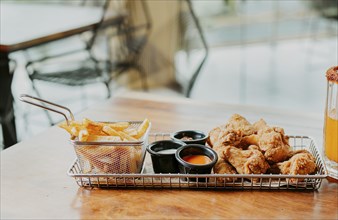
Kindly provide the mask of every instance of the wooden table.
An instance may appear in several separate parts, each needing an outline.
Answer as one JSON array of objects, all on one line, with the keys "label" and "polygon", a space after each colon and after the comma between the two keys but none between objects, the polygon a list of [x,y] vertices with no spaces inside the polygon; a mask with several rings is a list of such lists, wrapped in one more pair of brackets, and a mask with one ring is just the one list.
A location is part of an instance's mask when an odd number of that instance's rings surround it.
[{"label": "wooden table", "polygon": [[[243,191],[225,190],[221,191],[191,190],[170,190],[134,189],[102,190],[98,189],[90,190],[78,187],[73,179],[65,174],[76,156],[73,149],[68,141],[69,135],[58,127],[52,127],[39,135],[1,152],[1,218],[8,219],[30,218],[35,219],[72,219],[87,218],[92,219],[123,218],[130,219],[134,218],[145,219],[174,218],[178,219],[209,218],[234,218],[239,219],[260,218],[269,218],[337,219],[338,195],[338,184],[323,180],[321,188],[317,191],[267,191],[251,190]],[[171,132],[181,129],[199,129],[207,132],[212,128],[227,121],[231,114],[236,113],[242,114],[250,121],[255,121],[262,117],[270,124],[283,126],[288,134],[305,134],[320,138],[322,131],[322,118],[304,114],[299,114],[277,110],[250,106],[230,105],[203,102],[202,103],[184,99],[173,98],[169,99],[136,93],[114,98],[88,109],[76,118],[88,117],[95,120],[141,120],[146,117],[152,121],[152,132]],[[318,142],[322,141],[316,138]]]},{"label": "wooden table", "polygon": [[[9,54],[13,52],[30,48],[47,43],[65,38],[91,30],[99,23],[102,13],[102,8],[96,7],[65,6],[59,5],[22,4],[11,4],[1,2],[0,13],[0,25],[1,29],[0,34],[0,113],[3,130],[4,141],[5,147],[11,146],[17,142],[16,137],[15,121],[12,103],[13,99],[11,92],[11,85],[13,77],[9,64]],[[121,23],[126,15],[110,12],[106,20],[104,25],[115,25]]]}]

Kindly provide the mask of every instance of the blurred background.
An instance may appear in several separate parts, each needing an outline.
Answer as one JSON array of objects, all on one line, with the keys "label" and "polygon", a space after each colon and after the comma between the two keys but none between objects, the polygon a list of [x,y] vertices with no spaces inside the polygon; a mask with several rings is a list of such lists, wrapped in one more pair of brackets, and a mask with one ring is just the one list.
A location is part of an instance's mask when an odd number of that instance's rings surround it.
[{"label": "blurred background", "polygon": [[[44,57],[53,50],[68,49],[76,44],[76,39],[69,39],[29,50],[10,53],[11,58],[17,61],[12,87],[15,102],[14,106],[15,110],[18,140],[24,140],[42,131],[62,119],[52,114],[49,119],[42,110],[17,101],[19,94],[26,93],[35,96],[38,89],[42,98],[67,106],[75,113],[79,112],[96,103],[130,90],[143,91],[168,97],[186,97],[203,102],[207,101],[274,108],[291,112],[298,112],[323,117],[326,93],[326,83],[325,72],[329,67],[338,65],[337,51],[338,43],[338,0],[209,0],[175,1],[171,0],[119,1],[111,0],[107,11],[120,10],[126,11],[130,17],[127,26],[136,27],[138,22],[140,27],[146,27],[143,33],[138,35],[141,44],[127,43],[117,34],[110,36],[103,30],[95,40],[95,49],[96,56],[119,62],[123,53],[134,51],[132,58],[128,60],[128,68],[121,72],[111,71],[109,76],[114,76],[108,81],[109,95],[102,84],[92,84],[77,86],[70,86],[44,80],[33,80],[26,66],[34,56]],[[51,6],[64,5],[71,7],[101,7],[98,0],[1,0],[1,4],[43,4]],[[62,57],[65,62],[71,59]],[[138,45],[137,50],[133,45]]]}]

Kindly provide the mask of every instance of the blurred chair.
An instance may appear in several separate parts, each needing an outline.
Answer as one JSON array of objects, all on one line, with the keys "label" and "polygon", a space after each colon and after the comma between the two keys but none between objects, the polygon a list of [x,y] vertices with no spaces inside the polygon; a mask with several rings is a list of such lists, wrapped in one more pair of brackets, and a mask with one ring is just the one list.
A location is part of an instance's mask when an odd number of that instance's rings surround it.
[{"label": "blurred chair", "polygon": [[312,0],[311,2],[313,7],[318,11],[319,11],[320,15],[328,19],[338,20],[338,0]]},{"label": "blurred chair", "polygon": [[180,32],[182,33],[181,46],[185,51],[189,54],[192,49],[198,48],[203,50],[203,54],[199,61],[193,68],[190,78],[185,82],[180,82],[183,86],[185,91],[184,92],[187,97],[190,97],[193,88],[201,70],[208,56],[208,51],[209,51],[207,43],[202,29],[199,20],[194,11],[192,3],[190,0],[182,1],[182,8],[179,16],[180,24]]},{"label": "blurred chair", "polygon": [[[336,30],[338,18],[338,0],[313,0],[309,3],[311,3],[311,7],[317,12],[317,16],[321,17],[328,21],[327,24],[330,24],[331,21],[333,25],[332,32],[334,34],[336,34],[337,30]],[[320,21],[321,20],[316,17],[312,23],[310,29],[311,29],[311,33],[315,39],[317,37],[319,30],[319,25]]]},{"label": "blurred chair", "polygon": [[[122,15],[114,21],[116,23],[107,25],[105,22],[107,17],[107,10],[109,6],[110,0],[90,1],[83,0],[82,7],[89,3],[94,4],[102,10],[100,21],[92,30],[72,37],[72,41],[67,44],[66,40],[61,40],[57,42],[48,43],[47,47],[52,47],[51,43],[54,44],[54,48],[58,49],[61,47],[66,49],[65,51],[59,52],[52,51],[52,49],[47,51],[47,54],[39,54],[42,56],[37,59],[31,59],[28,52],[26,53],[28,61],[26,67],[29,77],[32,82],[32,86],[37,95],[41,98],[41,94],[38,90],[35,84],[36,81],[43,81],[72,86],[82,86],[94,83],[101,83],[107,88],[107,97],[110,97],[111,93],[109,85],[110,79],[110,69],[106,60],[99,60],[95,54],[94,47],[99,33],[103,30],[105,31],[110,28],[116,29],[120,28],[124,18]],[[48,112],[46,112],[47,115],[51,124],[53,124],[52,120]],[[67,49],[73,46],[73,41],[78,45],[73,47],[75,48]],[[57,45],[59,43],[59,47]]]},{"label": "blurred chair", "polygon": [[[320,37],[325,36],[337,36],[338,32],[337,31],[338,25],[337,27],[338,19],[338,0],[311,0],[310,3],[310,7],[316,12],[313,19],[310,23],[310,38],[312,42],[309,44],[306,55],[306,63],[305,67],[307,72],[311,72],[313,68],[312,65],[313,61],[313,57],[317,54],[316,49],[316,42]],[[327,29],[323,30],[320,25],[324,20],[327,25]],[[333,51],[327,49],[326,53],[329,54]]]},{"label": "blurred chair", "polygon": [[[46,55],[42,54],[43,58],[28,61],[26,68],[33,85],[33,88],[40,97],[40,94],[35,86],[34,82],[37,80],[46,81],[73,86],[80,86],[92,83],[102,82],[107,87],[108,97],[110,96],[110,90],[108,84],[108,76],[107,71],[96,58],[92,50],[99,30],[103,22],[108,5],[108,1],[105,1],[102,6],[102,15],[99,24],[89,33],[81,34],[77,37],[81,38],[84,47],[56,54]],[[78,59],[73,57],[83,53],[86,53],[86,57]],[[84,40],[85,36],[88,39]]]},{"label": "blurred chair", "polygon": [[[0,96],[0,123],[2,127],[4,149],[5,149],[10,146],[16,144],[13,140],[17,140],[15,129],[15,121],[13,120],[14,114],[14,112],[12,106],[13,98],[11,90],[11,86],[7,86],[10,85],[13,79],[13,75],[17,65],[15,61],[10,59],[9,63],[9,67],[8,65],[4,63],[0,63],[0,69],[10,73],[10,74],[5,76],[10,83],[2,84],[4,83],[0,82],[1,89]],[[8,70],[7,68],[9,68],[9,72]],[[3,72],[0,74],[4,74]],[[0,147],[1,149],[1,144]]]},{"label": "blurred chair", "polygon": [[[151,30],[152,24],[151,16],[149,11],[148,6],[146,1],[142,0],[143,1],[126,1],[126,8],[131,12],[139,13],[135,19],[136,14],[132,13],[125,19],[121,28],[117,35],[107,35],[109,39],[108,40],[110,44],[108,44],[110,49],[109,57],[110,63],[109,61],[110,72],[112,72],[114,77],[117,77],[128,70],[133,69],[137,71],[140,75],[142,83],[143,90],[148,91],[147,75],[143,67],[139,64],[139,60],[143,50],[145,46],[148,41]],[[111,81],[114,78],[110,78]]]}]

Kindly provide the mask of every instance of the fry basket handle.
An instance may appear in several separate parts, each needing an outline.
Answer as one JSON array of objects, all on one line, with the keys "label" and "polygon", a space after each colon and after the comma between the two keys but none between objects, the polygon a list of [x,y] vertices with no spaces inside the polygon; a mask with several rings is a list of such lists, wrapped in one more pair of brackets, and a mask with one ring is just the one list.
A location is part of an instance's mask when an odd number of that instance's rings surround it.
[{"label": "fry basket handle", "polygon": [[[65,113],[60,110],[56,109],[51,108],[53,107],[48,107],[48,105],[52,106],[56,107],[60,109],[66,110],[69,114],[71,118],[71,120],[74,120],[74,116],[70,109],[64,106],[62,106],[58,104],[47,101],[42,99],[25,94],[21,94],[19,98],[19,100],[30,104],[44,109],[47,110],[60,114],[66,119],[68,126],[69,124],[69,119]],[[40,104],[40,103],[44,103],[45,104]],[[46,103],[47,105],[45,105]],[[37,102],[38,101],[40,102]]]}]

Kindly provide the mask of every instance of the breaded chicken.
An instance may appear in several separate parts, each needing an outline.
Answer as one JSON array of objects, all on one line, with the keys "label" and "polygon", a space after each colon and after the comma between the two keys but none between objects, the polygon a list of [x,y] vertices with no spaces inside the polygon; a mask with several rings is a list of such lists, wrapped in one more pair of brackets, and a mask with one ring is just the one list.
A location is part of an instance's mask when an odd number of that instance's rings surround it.
[{"label": "breaded chicken", "polygon": [[241,130],[232,129],[228,129],[228,128],[226,129],[221,131],[218,138],[219,142],[220,142],[224,145],[231,145],[236,146],[240,144],[242,140],[243,134]]},{"label": "breaded chicken", "polygon": [[[222,158],[218,158],[218,160],[214,166],[213,169],[215,174],[237,174],[236,169]],[[237,178],[217,178],[217,181],[220,182],[232,182],[237,180]]]},{"label": "breaded chicken", "polygon": [[221,142],[219,140],[219,136],[222,130],[225,130],[225,125],[221,125],[221,126],[216,127],[209,132],[209,135],[207,141],[208,145],[213,148],[214,144],[215,146],[217,142]]},{"label": "breaded chicken", "polygon": [[[295,151],[291,152],[292,156],[289,160],[279,163],[277,163],[277,165],[279,169],[282,174],[297,175],[297,174],[302,175],[310,174],[315,172],[316,170],[316,161],[312,154],[306,150],[297,150],[299,151]],[[291,178],[290,181],[292,182],[296,182],[296,179]]]},{"label": "breaded chicken", "polygon": [[233,114],[226,125],[224,125],[217,127],[210,131],[209,136],[208,143],[211,147],[212,146],[216,144],[216,142],[220,142],[226,145],[241,146],[240,144],[242,140],[243,137],[246,136],[253,134],[255,130],[253,126],[243,117],[237,114]]},{"label": "breaded chicken", "polygon": [[315,160],[311,154],[307,151],[302,150],[298,151],[292,151],[289,142],[289,138],[284,132],[283,128],[277,127],[271,127],[262,119],[252,124],[243,117],[235,113],[229,120],[227,124],[217,127],[210,131],[209,136],[208,143],[218,154],[219,158],[224,159],[218,161],[214,169],[216,173],[233,173],[231,169],[235,168],[238,173],[243,174],[262,174],[267,172],[272,173],[297,174],[307,174],[313,172],[316,168]]},{"label": "breaded chicken", "polygon": [[234,167],[235,167],[238,173],[243,174],[264,174],[267,170],[269,168],[269,164],[267,163],[263,154],[259,151],[257,146],[253,145],[252,145],[246,150],[242,150],[232,146],[229,146],[225,147],[224,156],[227,161]]},{"label": "breaded chicken", "polygon": [[273,128],[267,126],[260,130],[259,130],[257,135],[258,137],[258,144],[266,159],[269,163],[275,163],[283,161],[287,159],[290,151],[290,147],[288,143],[288,137],[285,136],[284,131],[282,128],[273,127]]},{"label": "breaded chicken", "polygon": [[247,136],[253,134],[255,131],[254,127],[251,124],[247,119],[242,116],[238,114],[233,114],[226,125],[226,128],[229,132],[230,130],[235,131],[240,131],[242,134],[242,136]]},{"label": "breaded chicken", "polygon": [[252,125],[254,130],[254,134],[255,133],[257,134],[259,130],[263,129],[264,127],[268,126],[266,122],[264,121],[266,120],[261,119],[260,120],[256,122]]},{"label": "breaded chicken", "polygon": [[[214,164],[213,170],[215,174],[237,174],[236,169],[230,164],[226,161],[224,160],[224,156],[225,146],[220,142],[218,142],[214,145],[213,150],[217,153],[218,157],[218,160],[215,165]],[[237,178],[233,177],[235,178],[217,178],[217,182],[232,182],[237,180]]]},{"label": "breaded chicken", "polygon": [[[223,145],[221,146],[219,146],[214,149],[215,153],[216,152],[218,156],[218,160],[216,164],[220,162],[223,162],[223,160],[226,164],[225,157],[226,159],[225,154],[225,153],[227,146]],[[236,173],[236,171],[234,167],[233,167],[229,164],[231,166],[227,167],[229,168],[229,172],[221,172],[224,173]],[[219,167],[220,169],[216,168],[216,170],[220,170],[221,168],[221,166]],[[221,170],[225,171],[225,169],[223,169]],[[218,173],[220,172],[216,172],[214,173]]]},{"label": "breaded chicken", "polygon": [[253,135],[246,136],[242,138],[240,143],[241,147],[241,148],[246,149],[248,146],[253,145],[259,146],[259,138],[257,134],[251,134]]}]

